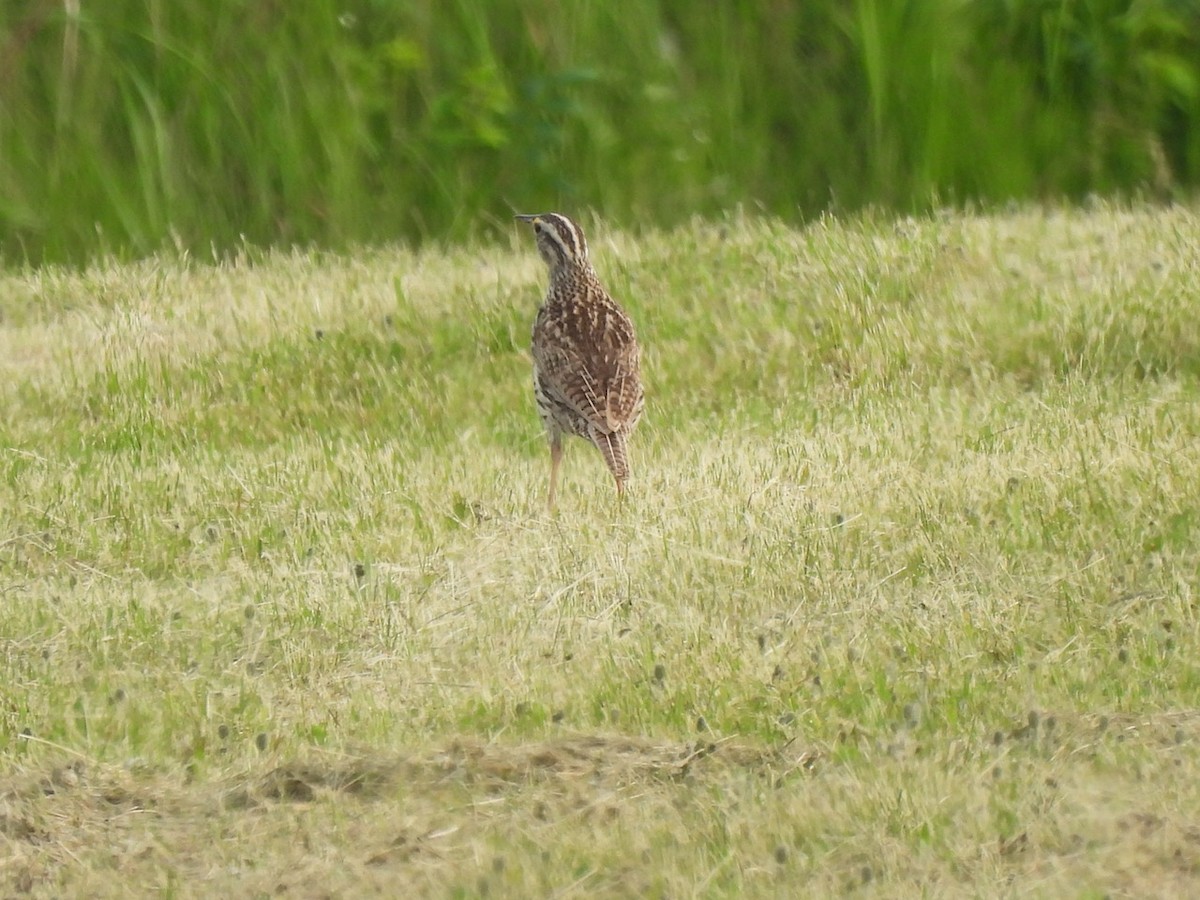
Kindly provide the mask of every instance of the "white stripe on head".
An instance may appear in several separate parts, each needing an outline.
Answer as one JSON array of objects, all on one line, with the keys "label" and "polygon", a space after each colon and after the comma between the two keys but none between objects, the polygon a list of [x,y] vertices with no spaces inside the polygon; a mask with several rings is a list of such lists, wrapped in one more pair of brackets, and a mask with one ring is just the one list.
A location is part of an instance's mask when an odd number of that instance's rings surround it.
[{"label": "white stripe on head", "polygon": [[581,229],[567,216],[557,213],[550,213],[541,217],[543,236],[555,244],[564,260],[580,264],[586,263],[588,255],[587,246]]}]

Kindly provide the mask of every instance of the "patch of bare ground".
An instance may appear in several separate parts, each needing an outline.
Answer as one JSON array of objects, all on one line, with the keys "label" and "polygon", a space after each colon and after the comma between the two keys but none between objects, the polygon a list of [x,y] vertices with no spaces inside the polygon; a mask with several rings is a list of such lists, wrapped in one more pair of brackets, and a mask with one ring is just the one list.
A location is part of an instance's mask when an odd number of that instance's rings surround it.
[{"label": "patch of bare ground", "polygon": [[[308,853],[346,855],[345,865],[375,872],[368,881],[389,880],[380,871],[399,864],[453,865],[455,859],[472,858],[490,830],[507,818],[546,827],[563,818],[615,819],[622,804],[639,795],[712,787],[731,777],[762,776],[777,784],[790,775],[814,770],[818,755],[810,751],[768,749],[734,741],[668,742],[619,735],[581,734],[525,743],[487,742],[464,737],[431,752],[386,756],[321,754],[203,780],[77,760],[19,771],[0,783],[0,835],[9,852],[0,874],[4,894],[52,893],[70,884],[90,885],[92,876],[113,866],[169,867],[175,874],[167,881],[197,885],[214,876],[214,867],[251,873],[268,846],[276,861],[269,866],[274,891],[304,890],[295,874],[311,867],[312,858],[277,864],[288,823],[298,814],[305,822],[297,833]],[[331,821],[317,810],[338,810]],[[64,867],[75,870],[64,881]],[[233,845],[247,849],[231,855]]]},{"label": "patch of bare ground", "polygon": [[[1011,818],[985,839],[967,799],[962,806],[964,840],[951,843],[962,856],[939,864],[890,849],[873,822],[861,822],[859,835],[831,814],[846,793],[851,772],[824,749],[762,746],[740,740],[677,742],[610,734],[576,734],[522,743],[459,738],[429,750],[387,755],[314,753],[202,778],[72,760],[16,772],[0,784],[0,839],[5,850],[0,893],[50,896],[73,891],[113,897],[117,886],[198,897],[216,890],[241,895],[338,896],[340,890],[384,894],[403,886],[434,895],[450,884],[473,893],[519,894],[571,887],[540,881],[535,869],[548,858],[577,852],[611,857],[612,867],[583,870],[578,888],[613,897],[696,883],[697,873],[674,871],[660,857],[664,845],[719,826],[742,855],[761,864],[739,874],[742,885],[769,892],[817,854],[826,859],[823,888],[864,890],[879,880],[939,897],[962,888],[960,864],[995,875],[999,893],[1005,884],[1057,886],[1090,884],[1101,859],[1114,896],[1189,896],[1200,881],[1200,822],[1149,798],[1139,804],[1137,782],[1153,785],[1159,776],[1145,761],[1160,756],[1165,770],[1175,765],[1171,751],[1200,738],[1200,712],[1183,710],[1142,717],[1032,713],[980,745],[983,777],[1013,797]],[[879,783],[907,784],[933,771],[926,760],[888,756],[879,762]],[[803,822],[809,805],[813,818],[837,825],[829,838],[797,832],[780,841],[779,822]],[[750,782],[758,811],[740,809]],[[653,850],[633,854],[633,845],[644,838]],[[1127,769],[1121,748],[1137,753]],[[114,870],[131,873],[129,881],[114,879]]]}]

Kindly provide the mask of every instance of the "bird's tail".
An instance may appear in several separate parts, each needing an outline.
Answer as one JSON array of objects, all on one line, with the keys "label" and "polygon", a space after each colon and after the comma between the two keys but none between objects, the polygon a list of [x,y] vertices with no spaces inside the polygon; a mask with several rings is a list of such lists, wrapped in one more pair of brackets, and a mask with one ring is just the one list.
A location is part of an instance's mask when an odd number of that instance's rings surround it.
[{"label": "bird's tail", "polygon": [[602,432],[595,430],[592,436],[592,440],[600,451],[609,469],[617,483],[618,492],[622,491],[625,483],[630,473],[627,448],[627,435],[623,432]]}]

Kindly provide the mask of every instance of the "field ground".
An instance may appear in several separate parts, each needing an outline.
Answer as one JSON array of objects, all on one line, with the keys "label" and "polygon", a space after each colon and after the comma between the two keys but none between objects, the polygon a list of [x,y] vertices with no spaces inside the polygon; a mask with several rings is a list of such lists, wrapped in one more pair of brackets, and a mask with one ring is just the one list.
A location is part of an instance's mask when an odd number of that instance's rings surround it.
[{"label": "field ground", "polygon": [[548,458],[532,409],[526,337],[545,277],[527,234],[505,247],[329,254],[247,252],[217,268],[179,258],[0,274],[0,895],[215,896],[735,896],[1196,896],[1200,888],[1200,217],[1194,207],[1101,207],[822,221],[800,230],[742,216],[639,237],[590,225],[596,267],[637,321],[645,347],[648,412],[635,438],[632,496],[619,506],[597,454],[579,441],[567,447],[559,515],[543,510]]}]

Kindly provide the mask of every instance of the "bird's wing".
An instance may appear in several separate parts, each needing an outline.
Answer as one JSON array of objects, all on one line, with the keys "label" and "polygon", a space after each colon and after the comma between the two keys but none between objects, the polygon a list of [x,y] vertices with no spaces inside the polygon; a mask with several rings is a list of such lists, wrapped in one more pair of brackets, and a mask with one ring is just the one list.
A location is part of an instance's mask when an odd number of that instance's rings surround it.
[{"label": "bird's wing", "polygon": [[638,349],[631,322],[616,305],[609,301],[603,308],[588,311],[573,305],[558,316],[539,316],[534,332],[534,354],[539,374],[545,386],[559,399],[602,430],[612,432],[631,426],[640,412],[642,403]]},{"label": "bird's wing", "polygon": [[609,376],[606,382],[606,421],[609,431],[618,431],[632,426],[640,415],[643,403],[643,388],[641,383],[638,344],[626,343],[614,350],[607,367]]}]

